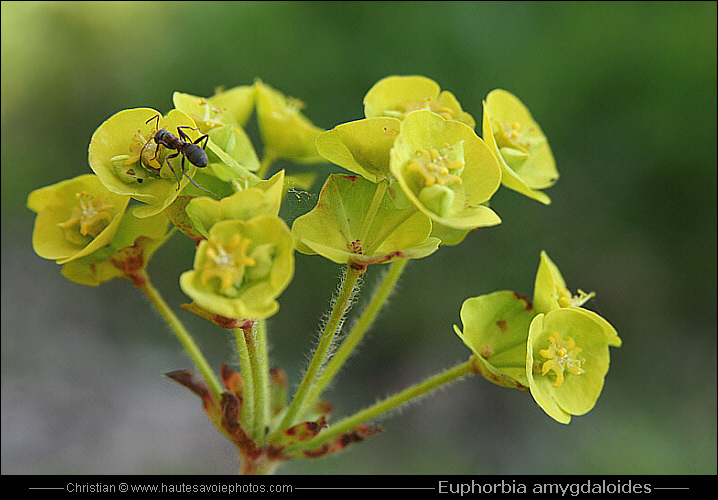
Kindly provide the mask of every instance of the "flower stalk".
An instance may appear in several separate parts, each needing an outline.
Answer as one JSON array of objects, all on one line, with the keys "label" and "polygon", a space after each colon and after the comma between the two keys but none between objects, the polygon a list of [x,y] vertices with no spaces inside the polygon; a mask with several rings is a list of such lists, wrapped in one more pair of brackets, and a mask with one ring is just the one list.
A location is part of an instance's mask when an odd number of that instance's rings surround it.
[{"label": "flower stalk", "polygon": [[250,347],[250,357],[252,366],[254,387],[254,433],[255,439],[260,445],[264,444],[266,438],[269,415],[269,371],[266,320],[257,320],[254,324],[251,336],[248,343]]},{"label": "flower stalk", "polygon": [[336,423],[313,439],[293,447],[289,447],[286,451],[290,452],[299,449],[307,449],[320,446],[324,443],[345,433],[361,424],[375,419],[385,413],[390,411],[434,390],[472,373],[472,361],[467,361],[438,374],[420,383],[410,387],[386,399]]},{"label": "flower stalk", "polygon": [[329,349],[337,332],[340,328],[345,314],[348,308],[358,280],[365,269],[348,265],[346,269],[346,273],[338,295],[333,305],[332,311],[323,331],[318,345],[300,385],[278,429],[288,428],[307,405],[307,398],[316,382],[322,367],[325,363]]},{"label": "flower stalk", "polygon": [[307,406],[313,404],[321,395],[328,385],[336,376],[361,341],[383,307],[408,263],[408,259],[398,259],[390,264],[389,268],[382,278],[381,284],[376,290],[369,303],[363,311],[358,319],[342,342],[340,346],[322,371],[321,377],[313,387],[311,392],[307,399]]},{"label": "flower stalk", "polygon": [[[241,374],[246,387],[251,388],[255,386],[254,378],[254,371],[252,365],[252,358],[250,348],[250,341],[252,334],[252,326],[245,323],[242,327],[234,329],[237,357],[239,362]],[[254,394],[256,393],[252,390],[246,390],[243,395],[244,400],[241,409],[241,419],[248,429],[255,429],[254,423],[255,409]]]},{"label": "flower stalk", "polygon": [[193,361],[202,376],[206,382],[216,402],[221,400],[222,389],[220,383],[203,354],[191,335],[184,326],[169,306],[156,288],[152,285],[146,272],[141,270],[140,274],[143,279],[135,281],[136,286],[147,297],[163,318],[183,346],[187,353]]}]

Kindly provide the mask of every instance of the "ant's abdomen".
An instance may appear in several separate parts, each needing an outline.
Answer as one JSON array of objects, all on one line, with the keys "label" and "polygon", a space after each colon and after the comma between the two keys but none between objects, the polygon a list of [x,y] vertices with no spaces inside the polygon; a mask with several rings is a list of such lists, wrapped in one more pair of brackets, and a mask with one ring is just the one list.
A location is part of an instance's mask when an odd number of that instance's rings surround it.
[{"label": "ant's abdomen", "polygon": [[204,150],[200,147],[194,144],[190,144],[186,146],[184,153],[188,161],[194,165],[199,168],[203,168],[207,166],[208,161],[207,156]]}]

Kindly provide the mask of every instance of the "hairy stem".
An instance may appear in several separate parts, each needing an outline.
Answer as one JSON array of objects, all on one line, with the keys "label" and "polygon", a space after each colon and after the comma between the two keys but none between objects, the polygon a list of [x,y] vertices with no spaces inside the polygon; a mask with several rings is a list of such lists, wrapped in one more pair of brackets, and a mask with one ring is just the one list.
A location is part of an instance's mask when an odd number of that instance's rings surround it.
[{"label": "hairy stem", "polygon": [[467,361],[432,377],[359,412],[336,423],[322,432],[313,439],[296,445],[287,447],[285,451],[290,452],[301,449],[312,449],[320,446],[330,440],[335,439],[345,433],[350,432],[361,424],[375,419],[381,415],[411,401],[416,398],[467,375],[472,372],[471,361]]},{"label": "hairy stem", "polygon": [[361,341],[382,308],[406,266],[408,259],[399,259],[390,264],[389,269],[383,276],[380,286],[375,292],[371,300],[343,341],[339,348],[323,370],[307,399],[307,407],[315,402],[341,369]]},{"label": "hairy stem", "polygon": [[306,407],[306,398],[310,391],[321,368],[325,362],[329,349],[336,334],[342,323],[343,318],[352,296],[358,279],[363,272],[363,268],[355,268],[349,265],[338,295],[334,303],[331,314],[324,328],[318,345],[300,385],[277,431],[280,431],[291,426],[297,416]]},{"label": "hairy stem", "polygon": [[265,441],[269,416],[269,374],[268,351],[266,328],[266,320],[257,320],[255,323],[256,327],[253,332],[252,339],[252,345],[249,351],[253,354],[252,362],[254,389],[254,425],[257,442],[263,447]]},{"label": "hairy stem", "polygon": [[254,374],[252,363],[252,356],[250,350],[250,342],[247,338],[252,336],[252,325],[251,322],[240,328],[235,328],[234,331],[236,342],[238,360],[240,365],[240,369],[245,388],[241,410],[241,421],[244,427],[249,430],[254,439],[254,416],[255,410],[254,391],[255,383],[253,378]]},{"label": "hairy stem", "polygon": [[190,334],[169,306],[155,287],[151,283],[146,273],[143,273],[143,279],[135,285],[140,289],[158,311],[183,346],[203,377],[216,401],[219,402],[223,391],[219,381],[206,359]]}]

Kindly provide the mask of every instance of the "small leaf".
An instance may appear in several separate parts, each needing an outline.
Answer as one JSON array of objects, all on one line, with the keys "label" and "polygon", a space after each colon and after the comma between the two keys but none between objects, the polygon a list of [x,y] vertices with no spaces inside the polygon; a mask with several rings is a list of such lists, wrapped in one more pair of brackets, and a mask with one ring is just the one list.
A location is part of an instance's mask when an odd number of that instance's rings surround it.
[{"label": "small leaf", "polygon": [[193,302],[188,304],[181,304],[180,307],[186,311],[201,317],[223,328],[232,329],[241,328],[246,325],[248,320],[244,319],[231,318],[212,313]]},{"label": "small leaf", "polygon": [[244,390],[244,382],[241,376],[240,372],[230,368],[226,363],[223,363],[220,370],[220,374],[222,382],[226,389],[241,401],[243,400]]},{"label": "small leaf", "polygon": [[241,405],[240,400],[234,395],[228,392],[222,393],[221,408],[221,427],[240,450],[252,452],[258,449],[257,445],[242,426],[239,421],[239,416]]},{"label": "small leaf", "polygon": [[351,444],[361,442],[370,437],[382,431],[380,426],[375,427],[365,424],[360,424],[357,428],[341,435],[336,439],[315,449],[301,451],[301,454],[307,458],[318,458],[341,451]]},{"label": "small leaf", "polygon": [[280,448],[291,446],[311,439],[318,435],[321,430],[329,426],[325,417],[321,416],[317,421],[307,421],[293,426],[285,430],[272,442],[272,446]]},{"label": "small leaf", "polygon": [[217,405],[213,398],[209,389],[204,381],[196,378],[194,374],[189,370],[179,370],[165,373],[165,376],[177,382],[190,390],[202,400],[203,406],[206,411]]}]

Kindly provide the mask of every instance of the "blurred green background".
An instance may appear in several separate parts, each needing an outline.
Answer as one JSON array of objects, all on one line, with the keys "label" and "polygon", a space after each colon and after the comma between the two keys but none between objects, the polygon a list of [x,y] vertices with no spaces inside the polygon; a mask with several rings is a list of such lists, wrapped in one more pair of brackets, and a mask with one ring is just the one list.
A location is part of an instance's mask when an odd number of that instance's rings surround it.
[{"label": "blurred green background", "polygon": [[[279,473],[344,474],[716,474],[716,3],[250,2],[136,2],[128,3],[2,2],[2,474],[236,473],[234,449],[206,420],[197,398],[160,374],[191,366],[178,343],[139,293],[119,279],[92,290],[63,279],[55,263],[35,256],[30,243],[34,215],[24,206],[30,190],[91,171],[86,163],[89,138],[102,121],[121,109],[146,106],[168,112],[173,90],[210,96],[216,87],[250,84],[257,78],[307,103],[306,116],[325,129],[363,116],[362,96],[380,78],[394,74],[425,74],[456,95],[466,110],[480,118],[482,98],[493,88],[510,89],[526,103],[549,138],[561,175],[547,207],[502,188],[491,202],[504,224],[470,234],[463,244],[410,263],[390,304],[329,394],[337,419],[469,357],[469,352],[453,333],[463,299],[503,288],[531,296],[540,251],[545,248],[572,287],[598,292],[591,306],[614,324],[625,343],[612,351],[612,367],[595,410],[564,427],[547,417],[526,393],[498,388],[478,377],[462,381],[382,421],[385,432],[333,458],[286,464]],[[340,268],[321,257],[298,255],[296,277],[281,299],[281,311],[270,320],[273,364],[286,368],[295,387],[316,339],[317,323],[335,288]],[[149,271],[173,308],[188,300],[178,288],[177,276],[192,265],[193,244],[177,235],[153,258]],[[225,332],[179,311],[214,366],[233,359]],[[310,209],[316,197],[289,208],[294,217]],[[369,270],[363,291],[369,292],[382,269]],[[322,176],[341,169],[319,165]]]}]

